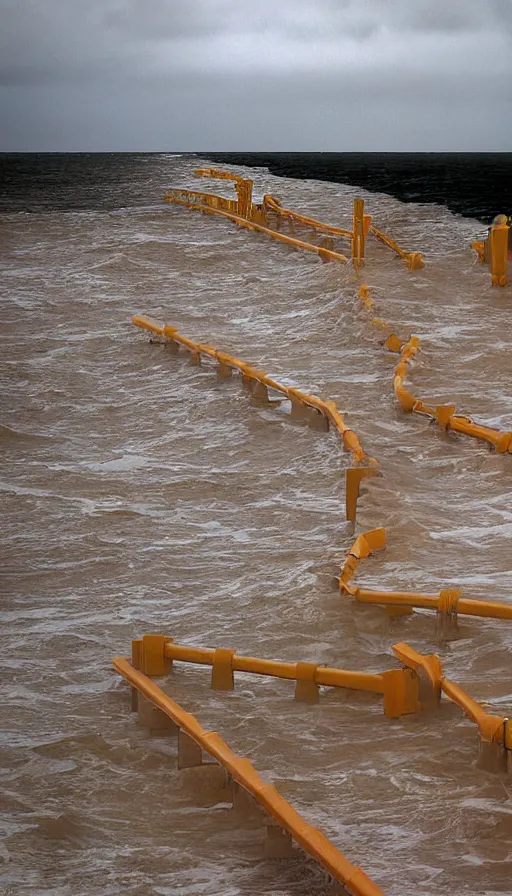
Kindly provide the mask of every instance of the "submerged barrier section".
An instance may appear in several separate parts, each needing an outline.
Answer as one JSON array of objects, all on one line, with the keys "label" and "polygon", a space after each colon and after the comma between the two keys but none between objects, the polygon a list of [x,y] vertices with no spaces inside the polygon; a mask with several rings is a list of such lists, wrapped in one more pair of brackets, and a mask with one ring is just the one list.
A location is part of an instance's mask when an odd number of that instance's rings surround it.
[{"label": "submerged barrier section", "polygon": [[266,213],[273,212],[279,218],[286,219],[297,223],[333,236],[352,240],[353,232],[349,230],[337,227],[321,222],[316,219],[303,215],[287,208],[283,208],[279,200],[273,197],[269,194],[265,194],[263,198],[263,206]]},{"label": "submerged barrier section", "polygon": [[404,382],[408,369],[408,362],[415,357],[419,349],[419,338],[413,335],[407,343],[403,344],[398,350],[394,344],[387,344],[388,350],[401,352],[401,359],[394,369],[393,385],[395,394],[403,410],[407,412],[412,412],[426,416],[436,421],[443,430],[462,433],[487,442],[499,453],[512,453],[512,432],[504,432],[476,423],[469,417],[455,414],[456,405],[444,405],[430,406],[414,396],[405,388]]},{"label": "submerged barrier section", "polygon": [[[315,252],[324,262],[331,261],[347,262],[347,256],[334,250],[334,239],[350,239],[352,264],[357,268],[364,263],[366,239],[370,233],[407,263],[409,270],[415,270],[425,266],[421,253],[405,251],[390,237],[372,225],[372,217],[364,213],[364,200],[354,199],[352,230],[336,227],[282,207],[280,201],[266,193],[261,203],[253,203],[253,181],[219,169],[205,168],[195,170],[196,176],[231,181],[237,193],[237,201],[209,193],[173,188],[165,193],[164,198],[167,202],[178,204],[207,213],[219,214],[250,230],[263,233],[298,249]],[[295,237],[296,226],[303,227],[324,239],[321,245]],[[281,233],[281,222],[286,222],[292,235]],[[275,227],[268,227],[271,216],[275,222]]]},{"label": "submerged barrier section", "polygon": [[361,560],[384,548],[386,544],[386,532],[383,527],[359,534],[341,567],[339,579],[340,593],[351,596],[360,602],[384,606],[389,615],[409,615],[414,608],[435,610],[437,617],[438,633],[445,635],[457,628],[457,616],[462,615],[500,619],[512,621],[512,605],[496,601],[478,600],[462,598],[460,589],[446,589],[441,591],[439,595],[428,595],[411,592],[393,591],[377,591],[359,588],[351,582]]},{"label": "submerged barrier section", "polygon": [[[318,255],[322,261],[337,261],[343,263],[347,263],[347,258],[343,255],[324,247],[319,246],[276,232],[253,220],[248,220],[238,214],[232,213],[223,209],[220,205],[212,203],[208,205],[196,202],[194,198],[197,194],[189,193],[190,199],[178,194],[188,191],[177,191],[171,190],[166,193],[164,197],[166,201],[184,206],[207,213],[213,213],[221,215],[231,220],[238,225],[250,230],[270,236],[279,241],[286,243],[294,248],[312,252]],[[223,197],[214,197],[215,200],[219,200]],[[210,194],[199,194],[204,196]]]},{"label": "submerged barrier section", "polygon": [[418,701],[418,681],[414,670],[401,668],[389,670],[378,674],[343,670],[307,662],[282,662],[238,655],[234,650],[224,648],[208,649],[178,645],[172,639],[162,635],[151,634],[132,642],[132,662],[148,676],[166,675],[176,661],[212,667],[211,689],[229,691],[235,689],[234,672],[240,672],[271,677],[295,682],[295,700],[308,703],[319,703],[319,686],[341,688],[374,693],[383,696],[384,714],[390,718],[395,718],[418,711],[421,707]]},{"label": "submerged barrier section", "polygon": [[370,231],[376,238],[380,242],[388,247],[397,255],[405,261],[409,270],[417,270],[424,267],[424,262],[421,254],[417,252],[408,252],[400,247],[393,239],[372,225],[370,227]]},{"label": "submerged barrier section", "polygon": [[506,215],[497,215],[490,228],[487,239],[483,241],[475,241],[470,245],[477,253],[478,261],[489,265],[493,286],[507,286],[507,266],[509,258],[512,254],[511,229]]},{"label": "submerged barrier section", "polygon": [[422,675],[424,688],[423,701],[425,707],[430,708],[439,704],[442,694],[461,708],[465,715],[478,726],[481,750],[481,764],[493,771],[507,770],[511,759],[512,743],[512,726],[509,719],[487,713],[480,704],[471,697],[457,684],[444,676],[441,663],[437,655],[421,655],[404,642],[393,646],[394,655],[407,667]]},{"label": "submerged barrier section", "polygon": [[[231,793],[232,805],[244,807],[243,795],[249,798],[245,804],[253,802],[268,815],[265,851],[268,858],[289,858],[294,856],[293,841],[319,864],[332,880],[342,885],[346,893],[356,896],[383,896],[382,891],[361,869],[355,866],[316,828],[312,826],[282,797],[274,786],[264,782],[248,759],[237,756],[217,733],[203,729],[197,719],[164,693],[146,673],[137,668],[137,650],[133,659],[118,657],[113,660],[114,669],[132,686],[132,709],[138,712],[139,723],[151,730],[159,730],[178,737],[178,769],[196,767],[203,765],[203,752],[209,755],[221,766]],[[142,656],[152,675],[164,675],[166,659],[150,645],[152,636],[145,636]],[[148,661],[148,655],[155,658]]]}]

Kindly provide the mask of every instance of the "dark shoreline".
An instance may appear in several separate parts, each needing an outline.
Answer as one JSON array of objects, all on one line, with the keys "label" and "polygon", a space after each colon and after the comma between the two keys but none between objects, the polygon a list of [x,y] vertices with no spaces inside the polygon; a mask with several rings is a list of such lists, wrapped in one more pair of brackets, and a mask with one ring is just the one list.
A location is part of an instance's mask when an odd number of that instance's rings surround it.
[{"label": "dark shoreline", "polygon": [[214,153],[205,152],[199,154],[216,162],[253,167],[265,167],[276,176],[344,183],[365,188],[373,192],[387,193],[404,202],[437,203],[465,217],[475,218],[486,224],[498,213],[512,214],[512,153]]}]

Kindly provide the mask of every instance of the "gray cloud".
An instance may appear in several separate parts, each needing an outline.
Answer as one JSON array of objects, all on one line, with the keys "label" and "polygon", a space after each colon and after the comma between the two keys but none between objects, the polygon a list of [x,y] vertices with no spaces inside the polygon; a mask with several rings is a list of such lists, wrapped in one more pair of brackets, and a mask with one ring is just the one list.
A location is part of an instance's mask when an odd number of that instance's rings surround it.
[{"label": "gray cloud", "polygon": [[[79,136],[86,149],[141,147],[140,126],[145,128],[145,148],[280,149],[379,149],[510,148],[510,100],[512,32],[512,0],[387,0],[258,0],[158,0],[0,0],[0,113],[4,122],[0,148],[76,148]],[[291,134],[296,134],[296,146],[287,143]],[[367,119],[372,109],[373,127]]]}]

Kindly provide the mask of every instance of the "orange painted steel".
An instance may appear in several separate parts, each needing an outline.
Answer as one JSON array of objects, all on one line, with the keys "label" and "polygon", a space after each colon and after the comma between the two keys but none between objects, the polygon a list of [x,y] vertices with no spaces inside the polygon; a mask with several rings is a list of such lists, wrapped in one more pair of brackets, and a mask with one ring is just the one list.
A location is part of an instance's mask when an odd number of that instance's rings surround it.
[{"label": "orange painted steel", "polygon": [[136,315],[131,318],[134,325],[147,330],[185,347],[197,356],[205,355],[212,358],[226,368],[238,370],[246,381],[258,383],[281,393],[287,399],[304,408],[315,410],[329,421],[339,432],[344,448],[352,454],[353,462],[357,464],[366,462],[375,465],[376,461],[366,455],[360,444],[358,437],[350,428],[345,425],[344,420],[333,401],[324,401],[319,398],[292,387],[287,387],[270,377],[263,371],[255,368],[243,361],[218,350],[212,346],[199,343],[181,335],[176,328],[169,325],[162,325],[143,315]]},{"label": "orange painted steel", "polygon": [[[355,595],[360,602],[392,606],[397,606],[435,610],[439,612],[445,612],[443,604],[446,600],[446,596],[454,591],[458,593],[457,589],[449,589],[441,591],[439,595],[428,595],[412,592],[390,591],[391,592],[362,589],[358,588]],[[493,601],[469,599],[457,597],[450,613],[476,617],[512,620],[512,604]]]},{"label": "orange painted steel", "polygon": [[[207,205],[189,201],[172,195],[172,190],[165,194],[164,199],[169,202],[181,205],[210,214],[218,214],[249,230],[262,233],[295,248],[315,253],[324,261],[337,261],[343,263],[347,263],[347,258],[343,255],[326,248],[317,246],[272,230],[265,226],[219,208],[211,207]],[[210,194],[201,194],[205,197]]]},{"label": "orange painted steel", "polygon": [[358,567],[360,560],[369,556],[375,551],[381,550],[385,547],[386,541],[386,532],[384,528],[378,528],[358,535],[341,568],[339,580],[340,591],[351,594],[357,594],[358,590],[349,584]]},{"label": "orange painted steel", "polygon": [[390,237],[378,229],[374,225],[370,225],[370,231],[378,240],[389,248],[402,258],[407,264],[409,270],[416,270],[424,267],[424,261],[421,254],[417,252],[408,252],[404,250]]},{"label": "orange painted steel", "polygon": [[363,467],[361,466],[347,469],[345,474],[346,478],[345,489],[346,515],[346,520],[355,523],[357,510],[357,502],[360,495],[360,487],[363,478],[381,476],[380,470],[375,465],[370,467]]},{"label": "orange painted steel", "polygon": [[[489,251],[492,286],[507,286],[507,268],[509,245],[509,227],[507,223],[493,223],[489,237]],[[497,216],[501,218],[506,216]]]},{"label": "orange painted steel", "polygon": [[206,168],[202,169],[195,169],[194,174],[199,177],[206,177],[216,179],[221,179],[233,181],[237,183],[243,182],[244,178],[239,175],[223,170],[211,168]]},{"label": "orange painted steel", "polygon": [[269,194],[265,194],[263,198],[263,206],[266,211],[270,210],[283,217],[291,219],[297,222],[336,236],[352,239],[352,231],[347,230],[323,223],[313,218],[308,217],[289,209],[282,207],[280,202]]},{"label": "orange painted steel", "polygon": [[167,201],[174,201],[192,205],[200,205],[202,209],[206,207],[214,209],[219,209],[237,215],[238,213],[238,200],[230,199],[220,196],[192,190],[175,188],[164,195]]},{"label": "orange painted steel", "polygon": [[[451,430],[485,441],[492,445],[498,453],[512,453],[512,432],[504,432],[476,423],[469,417],[455,414],[455,405],[445,405],[431,406],[426,404],[407,390],[403,384],[408,370],[408,361],[415,356],[419,349],[419,338],[413,335],[407,343],[403,344],[400,349],[401,359],[394,369],[393,387],[395,394],[403,410],[408,413],[412,412],[426,416],[437,421],[440,426],[446,431]],[[392,351],[398,351],[396,345],[387,345],[388,349]]]},{"label": "orange painted steel", "polygon": [[365,238],[364,215],[364,200],[358,199],[354,199],[353,210],[353,225],[351,250],[353,263],[356,268],[364,262],[365,252]]},{"label": "orange painted steel", "polygon": [[425,595],[412,592],[367,590],[351,584],[351,580],[357,570],[360,560],[385,547],[386,541],[386,533],[384,527],[360,534],[349,552],[341,568],[339,579],[340,592],[354,596],[359,602],[408,609],[418,608],[435,610],[439,614],[443,614],[454,617],[461,615],[508,620],[512,620],[512,605],[496,601],[478,600],[462,598],[458,589],[445,589],[438,595]]},{"label": "orange painted steel", "polygon": [[310,855],[337,881],[341,883],[352,896],[383,896],[382,891],[361,869],[355,866],[316,828],[308,824],[279,793],[273,785],[265,784],[249,760],[236,755],[216,732],[205,731],[194,716],[169,697],[146,675],[135,668],[126,657],[118,657],[113,660],[114,669],[156,707],[164,713],[202,749],[220,763],[230,777],[255,799],[260,806]]},{"label": "orange painted steel", "polygon": [[438,703],[441,698],[441,693],[445,694],[450,700],[459,706],[468,718],[478,726],[481,740],[485,743],[497,743],[505,750],[512,750],[512,731],[509,730],[508,719],[487,713],[480,704],[476,701],[456,683],[449,680],[443,675],[442,665],[437,655],[421,655],[403,642],[392,647],[393,651],[399,660],[407,667],[416,671],[420,670],[424,673],[430,684]]},{"label": "orange painted steel", "polygon": [[164,635],[147,633],[142,639],[132,641],[132,661],[134,666],[149,676],[159,676],[167,674],[175,661],[212,666],[211,687],[218,690],[234,690],[234,671],[273,677],[296,682],[295,699],[305,702],[319,702],[319,686],[336,687],[382,694],[385,715],[392,718],[416,712],[421,708],[418,698],[418,677],[410,670],[404,675],[404,669],[390,669],[379,674],[348,671],[305,662],[287,663],[237,655],[234,650],[225,648],[205,649],[178,645]]},{"label": "orange painted steel", "polygon": [[[349,671],[314,664],[314,671],[313,681],[320,686],[344,688],[371,692],[378,694],[384,694],[384,681],[381,674],[377,674]],[[247,657],[232,653],[230,662],[233,672],[242,672],[294,681],[297,681],[297,667],[300,663],[281,662],[252,657]],[[166,639],[163,650],[166,658],[172,661],[178,661],[202,665],[212,666],[215,659],[215,650],[195,648],[175,644],[172,639]]]},{"label": "orange painted steel", "polygon": [[[347,258],[328,247],[315,245],[281,233],[264,226],[269,211],[290,222],[291,227],[296,222],[340,238],[351,239],[351,256],[354,267],[358,268],[364,262],[366,237],[371,233],[405,260],[410,270],[415,270],[425,266],[421,253],[405,251],[390,237],[372,225],[370,215],[364,214],[364,200],[354,199],[353,222],[353,229],[349,230],[332,226],[282,207],[280,202],[266,193],[260,206],[252,204],[252,181],[230,172],[212,168],[205,168],[194,171],[197,176],[234,182],[238,195],[238,203],[211,194],[181,189],[171,189],[164,196],[164,200],[205,212],[206,208],[210,212],[228,217],[240,226],[244,226],[248,229],[263,233],[302,250],[313,251],[324,261],[338,260],[346,264]],[[233,209],[233,205],[237,205],[237,214]]]}]

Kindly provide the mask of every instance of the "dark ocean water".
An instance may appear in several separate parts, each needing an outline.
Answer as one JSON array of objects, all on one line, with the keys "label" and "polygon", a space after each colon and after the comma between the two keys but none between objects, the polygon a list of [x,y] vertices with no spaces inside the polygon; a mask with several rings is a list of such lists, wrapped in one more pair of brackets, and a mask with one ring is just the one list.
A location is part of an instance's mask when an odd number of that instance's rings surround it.
[{"label": "dark ocean water", "polygon": [[[148,204],[149,162],[152,173],[159,168],[158,161],[162,154],[124,153],[7,153],[0,155],[0,211],[7,212],[26,211],[30,212],[88,210],[106,211]],[[161,181],[154,183],[154,201],[158,202],[168,184],[163,174]],[[172,158],[172,154],[166,154],[165,159]]]},{"label": "dark ocean water", "polygon": [[[498,212],[512,213],[512,153],[417,153],[413,154],[379,153],[202,153],[200,157],[224,164],[264,167],[279,176],[344,183],[391,195],[403,201],[439,203],[464,216],[478,219],[487,224]],[[0,211],[16,211],[94,209],[106,210],[147,204],[147,163],[153,166],[158,159],[167,160],[173,154],[157,153],[85,153],[81,154],[0,154]],[[155,202],[169,185],[163,176],[161,185],[155,184]]]},{"label": "dark ocean water", "polygon": [[512,214],[512,153],[244,153],[203,153],[216,162],[249,166],[265,167],[278,176],[336,182],[360,186],[370,191],[389,194],[403,201],[438,203],[466,217],[473,217],[487,223],[498,213]]}]

